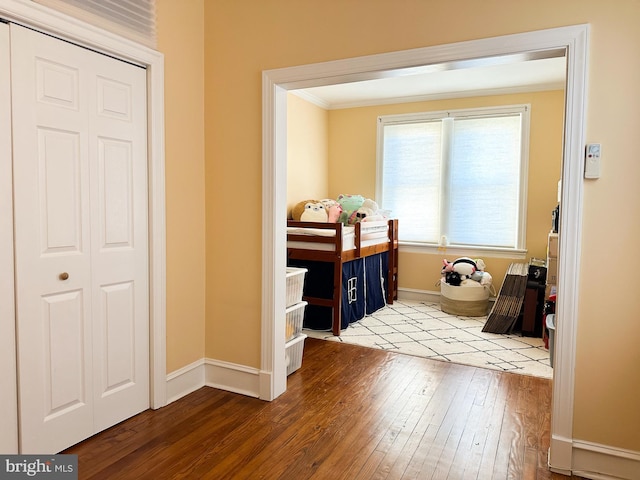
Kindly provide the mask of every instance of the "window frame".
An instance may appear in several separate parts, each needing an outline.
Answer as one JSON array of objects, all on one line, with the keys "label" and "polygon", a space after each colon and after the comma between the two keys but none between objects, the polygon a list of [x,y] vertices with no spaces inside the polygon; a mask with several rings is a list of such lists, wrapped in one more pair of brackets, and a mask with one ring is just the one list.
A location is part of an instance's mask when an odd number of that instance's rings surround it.
[{"label": "window frame", "polygon": [[[436,253],[441,253],[445,250],[462,255],[473,255],[479,252],[490,252],[495,256],[526,258],[526,239],[529,163],[530,117],[531,104],[512,104],[471,108],[428,111],[413,113],[383,115],[377,116],[376,175],[376,183],[375,187],[376,197],[384,208],[383,176],[384,166],[384,129],[386,125],[425,122],[443,120],[448,118],[459,119],[510,115],[517,114],[521,115],[520,167],[519,178],[519,188],[518,223],[516,229],[517,239],[515,248],[503,247],[457,245],[453,244],[443,245],[435,243],[401,240],[400,243],[405,251]],[[446,195],[441,189],[441,199]],[[448,203],[445,196],[443,203]],[[445,161],[444,168],[448,168]]]}]

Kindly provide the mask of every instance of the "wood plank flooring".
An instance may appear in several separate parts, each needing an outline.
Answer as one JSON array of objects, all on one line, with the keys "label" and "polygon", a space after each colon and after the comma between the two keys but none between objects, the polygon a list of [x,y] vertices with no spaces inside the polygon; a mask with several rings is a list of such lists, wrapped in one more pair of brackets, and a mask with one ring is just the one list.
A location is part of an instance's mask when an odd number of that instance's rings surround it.
[{"label": "wood plank flooring", "polygon": [[157,411],[146,411],[63,452],[79,455],[79,479],[308,479],[329,480],[436,479],[565,480],[569,478],[549,472],[546,465],[550,433],[550,409],[551,381],[544,379],[441,362],[363,347],[308,338],[305,342],[302,368],[288,377],[288,391],[272,403],[205,387]]}]

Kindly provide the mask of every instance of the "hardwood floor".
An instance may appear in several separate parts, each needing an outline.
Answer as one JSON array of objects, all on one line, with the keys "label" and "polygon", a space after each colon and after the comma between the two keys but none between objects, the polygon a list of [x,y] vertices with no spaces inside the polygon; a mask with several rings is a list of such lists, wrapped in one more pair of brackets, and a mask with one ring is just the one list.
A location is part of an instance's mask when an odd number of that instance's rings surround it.
[{"label": "hardwood floor", "polygon": [[349,479],[501,479],[569,479],[548,471],[546,464],[549,441],[551,384],[549,380],[441,362],[357,346],[308,338],[305,342],[302,369],[288,376],[288,391],[272,403],[205,387],[157,411],[147,411],[63,452],[79,455],[79,479]]}]

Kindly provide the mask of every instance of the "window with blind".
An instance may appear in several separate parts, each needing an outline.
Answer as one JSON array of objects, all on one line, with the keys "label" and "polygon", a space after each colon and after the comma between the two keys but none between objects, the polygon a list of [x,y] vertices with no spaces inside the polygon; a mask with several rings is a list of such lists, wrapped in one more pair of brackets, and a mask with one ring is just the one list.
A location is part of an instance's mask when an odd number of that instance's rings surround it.
[{"label": "window with blind", "polygon": [[378,152],[377,199],[384,209],[390,210],[400,220],[400,241],[415,244],[520,250],[525,248],[526,198],[528,152],[529,105],[513,106],[401,115],[381,116],[378,120]]}]

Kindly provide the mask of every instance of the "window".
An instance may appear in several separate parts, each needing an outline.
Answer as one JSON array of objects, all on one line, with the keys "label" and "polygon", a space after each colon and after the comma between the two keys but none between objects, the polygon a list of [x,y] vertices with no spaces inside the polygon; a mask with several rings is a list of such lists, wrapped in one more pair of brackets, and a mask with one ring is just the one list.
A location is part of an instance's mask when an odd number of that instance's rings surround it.
[{"label": "window", "polygon": [[400,241],[407,243],[430,245],[509,249],[517,250],[524,249],[526,210],[526,185],[529,118],[529,105],[386,116],[378,118],[378,157],[377,194],[378,202],[400,220]]}]

